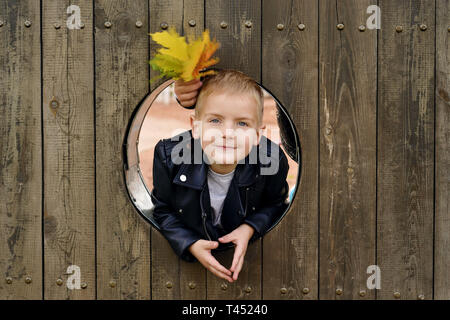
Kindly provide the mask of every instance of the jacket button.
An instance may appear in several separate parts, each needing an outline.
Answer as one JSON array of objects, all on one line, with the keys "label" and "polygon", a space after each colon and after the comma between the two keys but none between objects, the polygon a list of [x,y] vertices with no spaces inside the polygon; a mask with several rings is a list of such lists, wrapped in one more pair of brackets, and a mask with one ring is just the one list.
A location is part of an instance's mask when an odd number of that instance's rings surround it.
[{"label": "jacket button", "polygon": [[179,209],[179,213],[182,214],[183,213],[183,209]]},{"label": "jacket button", "polygon": [[180,175],[180,180],[183,182],[187,181],[186,180],[186,176],[183,174],[184,175]]},{"label": "jacket button", "polygon": [[252,207],[252,210],[255,211],[255,207]]}]

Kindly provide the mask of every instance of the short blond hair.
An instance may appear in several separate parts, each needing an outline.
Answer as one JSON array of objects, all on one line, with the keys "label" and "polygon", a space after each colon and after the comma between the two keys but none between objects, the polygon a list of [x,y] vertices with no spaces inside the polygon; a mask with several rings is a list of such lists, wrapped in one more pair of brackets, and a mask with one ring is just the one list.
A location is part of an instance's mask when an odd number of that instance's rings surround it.
[{"label": "short blond hair", "polygon": [[240,71],[229,69],[221,69],[223,70],[218,70],[216,74],[205,77],[202,86],[198,95],[195,110],[195,114],[197,117],[202,105],[203,101],[207,97],[214,93],[223,92],[234,94],[248,94],[254,98],[257,105],[259,118],[257,123],[261,124],[263,119],[264,99],[263,91],[256,81]]}]

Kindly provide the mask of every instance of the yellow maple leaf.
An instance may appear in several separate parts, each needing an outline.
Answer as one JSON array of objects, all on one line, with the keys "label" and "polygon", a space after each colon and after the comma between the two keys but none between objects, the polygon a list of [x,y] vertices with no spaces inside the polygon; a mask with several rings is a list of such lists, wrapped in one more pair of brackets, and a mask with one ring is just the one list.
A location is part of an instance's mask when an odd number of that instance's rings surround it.
[{"label": "yellow maple leaf", "polygon": [[175,79],[182,79],[186,82],[196,78],[210,74],[216,73],[212,70],[202,72],[201,70],[219,62],[219,58],[211,58],[215,51],[221,46],[216,40],[210,41],[209,30],[205,30],[200,38],[196,40],[190,36],[188,44],[185,37],[180,36],[172,26],[169,31],[165,31],[149,34],[153,40],[164,47],[158,49],[157,54],[149,61],[152,68],[160,72],[159,78],[164,76]]}]

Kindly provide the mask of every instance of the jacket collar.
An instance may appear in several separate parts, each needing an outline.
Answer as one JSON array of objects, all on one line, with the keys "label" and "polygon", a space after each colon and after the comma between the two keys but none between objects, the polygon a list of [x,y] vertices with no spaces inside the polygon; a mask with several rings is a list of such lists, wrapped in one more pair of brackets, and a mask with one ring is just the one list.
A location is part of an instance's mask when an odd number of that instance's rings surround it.
[{"label": "jacket collar", "polygon": [[[201,163],[199,164],[194,163],[193,151],[190,164],[185,163],[181,163],[178,171],[173,180],[173,183],[184,186],[200,190],[204,188],[207,178],[209,165],[203,161],[204,153],[201,148],[200,139],[194,139],[191,135],[190,145],[201,149],[195,149],[191,148],[191,150],[202,150],[202,156]],[[252,150],[246,158],[236,166],[235,173],[233,178],[239,187],[246,186],[253,184],[258,176],[258,164],[249,164],[249,157],[252,152],[257,152],[257,147],[253,146]],[[188,132],[192,133],[191,130]]]}]

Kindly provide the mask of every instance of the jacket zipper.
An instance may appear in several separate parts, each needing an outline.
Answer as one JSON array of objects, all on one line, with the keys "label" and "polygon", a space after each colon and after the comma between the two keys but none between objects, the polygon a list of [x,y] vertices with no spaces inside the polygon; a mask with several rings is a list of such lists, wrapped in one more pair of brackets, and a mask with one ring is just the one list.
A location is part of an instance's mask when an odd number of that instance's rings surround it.
[{"label": "jacket zipper", "polygon": [[203,191],[205,190],[202,190],[200,200],[200,204],[202,213],[203,227],[204,231],[207,236],[209,240],[210,242],[211,240],[211,238],[208,232],[207,233],[206,222],[206,213],[204,212],[203,205]]}]

